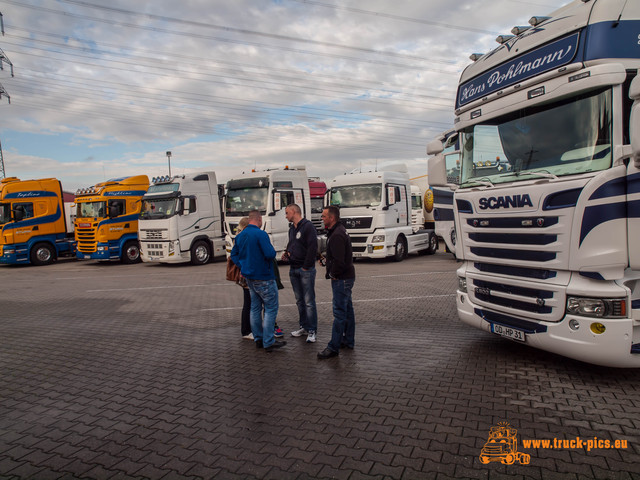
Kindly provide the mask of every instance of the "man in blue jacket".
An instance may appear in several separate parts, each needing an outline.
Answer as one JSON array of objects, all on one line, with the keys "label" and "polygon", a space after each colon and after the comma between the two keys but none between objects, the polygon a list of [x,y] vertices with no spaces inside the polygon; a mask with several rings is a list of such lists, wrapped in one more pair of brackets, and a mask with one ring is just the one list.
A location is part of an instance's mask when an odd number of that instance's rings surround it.
[{"label": "man in blue jacket", "polygon": [[[251,295],[251,306],[250,321],[255,343],[258,348],[264,347],[265,351],[270,352],[285,345],[286,342],[276,341],[274,335],[274,326],[278,311],[278,293],[274,270],[274,260],[277,253],[271,244],[267,233],[262,230],[262,217],[259,211],[254,210],[249,213],[249,225],[236,237],[234,246],[231,252],[231,259],[240,269],[242,276],[246,279]],[[261,314],[264,306],[264,318]]]}]

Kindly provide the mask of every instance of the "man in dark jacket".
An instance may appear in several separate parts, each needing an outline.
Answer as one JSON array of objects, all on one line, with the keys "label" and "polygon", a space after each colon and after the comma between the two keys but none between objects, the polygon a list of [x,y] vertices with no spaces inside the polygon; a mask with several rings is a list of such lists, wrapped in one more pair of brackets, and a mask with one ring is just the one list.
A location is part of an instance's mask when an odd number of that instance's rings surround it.
[{"label": "man in dark jacket", "polygon": [[316,342],[317,320],[317,314],[315,296],[315,280],[316,274],[315,263],[317,255],[317,234],[315,228],[311,222],[303,217],[300,207],[296,204],[289,204],[285,210],[286,219],[291,223],[289,231],[289,240],[282,259],[290,263],[290,270],[289,275],[299,314],[299,328],[290,334],[296,338],[307,334],[306,343],[312,343]]},{"label": "man in dark jacket", "polygon": [[325,349],[317,355],[319,359],[324,359],[337,356],[341,347],[354,348],[355,324],[355,319],[352,300],[352,290],[355,280],[355,269],[353,263],[351,240],[344,226],[340,221],[339,209],[334,206],[324,207],[322,217],[327,233],[326,272],[326,278],[331,279],[331,283],[333,295],[333,311],[334,319],[331,340]]}]

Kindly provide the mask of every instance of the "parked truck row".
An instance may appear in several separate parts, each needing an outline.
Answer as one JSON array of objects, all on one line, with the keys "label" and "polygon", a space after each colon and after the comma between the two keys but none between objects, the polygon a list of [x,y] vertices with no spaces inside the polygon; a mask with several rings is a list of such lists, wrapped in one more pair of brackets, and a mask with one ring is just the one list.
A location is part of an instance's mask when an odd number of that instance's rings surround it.
[{"label": "parked truck row", "polygon": [[304,217],[311,219],[320,234],[324,231],[320,217],[324,205],[338,205],[354,244],[354,256],[373,258],[393,257],[398,262],[411,253],[435,253],[438,243],[433,228],[427,229],[423,207],[423,193],[410,182],[406,168],[357,173],[336,177],[328,188],[319,178],[309,178],[305,168],[300,166],[241,173],[224,184],[218,183],[215,172],[202,172],[180,175],[149,178],[145,175],[116,178],[77,190],[74,197],[65,202],[61,183],[56,179],[26,180],[7,178],[0,183],[0,225],[2,229],[0,240],[0,263],[46,265],[63,256],[75,256],[81,260],[118,261],[124,263],[147,262],[204,264],[217,257],[223,257],[230,251],[239,219],[255,209],[263,213],[263,224],[278,254],[283,253],[287,245],[289,224],[285,217],[285,207],[291,203],[299,204]]}]

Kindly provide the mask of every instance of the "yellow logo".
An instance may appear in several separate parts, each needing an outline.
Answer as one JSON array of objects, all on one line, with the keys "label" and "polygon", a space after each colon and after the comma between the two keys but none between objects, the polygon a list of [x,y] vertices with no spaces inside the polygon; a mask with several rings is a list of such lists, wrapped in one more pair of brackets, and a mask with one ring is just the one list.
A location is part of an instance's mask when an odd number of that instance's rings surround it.
[{"label": "yellow logo", "polygon": [[511,426],[506,422],[500,422],[497,426],[491,427],[489,434],[488,440],[482,448],[479,458],[482,464],[487,464],[491,462],[499,462],[507,465],[511,465],[518,461],[521,465],[530,464],[530,455],[518,451],[517,430]]},{"label": "yellow logo", "polygon": [[431,213],[433,209],[434,205],[434,196],[432,191],[429,187],[429,189],[427,189],[424,195],[424,206],[427,213]]}]

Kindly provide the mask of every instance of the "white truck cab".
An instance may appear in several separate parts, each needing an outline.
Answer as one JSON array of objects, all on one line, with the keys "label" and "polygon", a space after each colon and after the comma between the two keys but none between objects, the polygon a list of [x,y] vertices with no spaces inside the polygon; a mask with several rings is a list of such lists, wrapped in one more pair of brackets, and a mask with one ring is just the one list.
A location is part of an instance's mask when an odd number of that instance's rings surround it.
[{"label": "white truck cab", "polygon": [[231,251],[237,228],[240,219],[248,215],[250,211],[257,210],[261,212],[263,219],[262,229],[269,235],[278,259],[287,247],[288,239],[289,223],[285,216],[285,206],[294,203],[300,206],[303,217],[310,219],[311,213],[311,203],[309,183],[305,166],[287,167],[281,169],[271,169],[263,171],[254,171],[235,177],[227,182],[225,197],[225,237],[227,253]]},{"label": "white truck cab", "polygon": [[153,178],[148,191],[142,198],[142,207],[138,224],[141,253],[141,257],[144,262],[179,263],[190,262],[196,265],[205,264],[213,258],[225,255],[221,213],[221,187],[217,184],[215,172],[202,172],[170,177],[166,176]]},{"label": "white truck cab", "polygon": [[433,231],[427,230],[414,231],[412,223],[411,192],[410,181],[406,166],[393,166],[394,170],[383,170],[372,172],[360,172],[341,175],[334,178],[329,185],[328,204],[339,207],[342,222],[345,226],[351,238],[354,257],[380,258],[393,257],[395,261],[401,261],[410,253],[434,253],[437,249],[437,240]]}]

